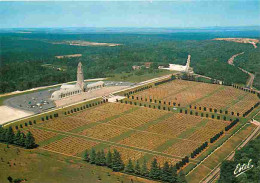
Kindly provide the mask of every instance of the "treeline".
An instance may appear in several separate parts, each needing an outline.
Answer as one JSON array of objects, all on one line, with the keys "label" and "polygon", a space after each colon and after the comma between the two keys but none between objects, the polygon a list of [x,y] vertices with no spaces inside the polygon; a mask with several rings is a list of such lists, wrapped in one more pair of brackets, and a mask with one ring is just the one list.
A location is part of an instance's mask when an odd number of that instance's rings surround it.
[{"label": "treeline", "polygon": [[235,125],[239,122],[239,119],[235,119],[235,120],[230,123],[230,124],[225,127],[225,131],[228,131],[229,130]]},{"label": "treeline", "polygon": [[[181,170],[179,174],[177,174],[177,170],[178,168],[179,170],[180,166],[179,164],[174,166],[166,162],[164,164],[161,168],[160,164],[157,161],[157,159],[153,159],[149,169],[146,161],[145,159],[141,165],[140,165],[139,161],[134,162],[130,159],[129,159],[127,164],[125,165],[121,157],[121,154],[115,148],[112,153],[110,150],[106,153],[102,150],[100,151],[96,151],[92,148],[90,152],[87,149],[84,153],[83,157],[84,161],[100,166],[105,166],[111,169],[116,172],[124,172],[129,174],[146,178],[154,180],[157,180],[172,183],[182,183],[186,182],[185,177],[185,176]],[[187,156],[181,161],[184,165],[185,164],[189,161]]]},{"label": "treeline", "polygon": [[35,140],[31,132],[29,131],[26,135],[22,132],[21,132],[18,130],[15,134],[12,128],[10,127],[7,129],[2,128],[4,127],[0,127],[0,142],[1,142],[9,144],[13,144],[21,147],[25,147],[27,149],[31,149],[36,147]]},{"label": "treeline", "polygon": [[210,143],[213,143],[222,136],[224,132],[222,131],[216,134],[216,135],[211,138],[210,139]]}]

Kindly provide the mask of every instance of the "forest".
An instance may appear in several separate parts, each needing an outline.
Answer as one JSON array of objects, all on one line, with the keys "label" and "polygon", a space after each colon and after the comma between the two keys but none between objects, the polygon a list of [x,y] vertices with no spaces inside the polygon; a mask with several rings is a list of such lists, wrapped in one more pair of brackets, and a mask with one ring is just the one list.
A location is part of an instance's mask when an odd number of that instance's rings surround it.
[{"label": "forest", "polygon": [[[259,88],[260,77],[256,66],[260,64],[253,61],[259,58],[259,50],[253,49],[252,45],[221,41],[213,41],[214,35],[210,35],[206,33],[182,33],[160,34],[123,34],[118,33],[104,34],[100,33],[92,34],[48,34],[39,32],[30,34],[4,33],[0,34],[1,43],[0,72],[0,93],[4,93],[19,90],[23,90],[35,87],[62,83],[76,80],[76,71],[78,62],[81,61],[83,65],[85,79],[93,78],[114,76],[112,74],[129,73],[144,75],[147,73],[158,73],[157,65],[167,65],[170,63],[185,64],[188,54],[191,54],[191,67],[193,67],[195,73],[211,77],[228,83],[245,84],[249,76],[238,69],[238,68],[227,64],[227,60],[233,55],[242,52],[246,52],[239,60],[235,60],[235,64],[244,68],[248,68],[251,72],[256,73],[256,81],[254,86]],[[97,46],[74,46],[62,44],[52,44],[63,40],[80,40],[107,43],[116,43],[122,45],[113,47]],[[132,70],[132,65],[142,65],[146,62],[153,62],[153,67],[149,69],[144,69],[138,72]],[[69,55],[72,54],[82,54],[83,57],[58,59],[54,56],[61,55]]]}]

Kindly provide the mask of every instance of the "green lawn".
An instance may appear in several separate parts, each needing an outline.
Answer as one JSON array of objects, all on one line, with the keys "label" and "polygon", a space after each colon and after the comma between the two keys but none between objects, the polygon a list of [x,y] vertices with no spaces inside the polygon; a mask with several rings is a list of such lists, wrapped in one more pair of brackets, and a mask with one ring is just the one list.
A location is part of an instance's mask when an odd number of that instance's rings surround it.
[{"label": "green lawn", "polygon": [[133,82],[133,83],[138,82],[140,82],[151,79],[165,75],[169,74],[173,74],[177,72],[165,70],[158,70],[158,72],[155,72],[151,73],[145,72],[141,75],[136,74],[136,72],[126,73],[115,74],[111,77],[107,77],[109,78],[106,80],[116,81]]}]

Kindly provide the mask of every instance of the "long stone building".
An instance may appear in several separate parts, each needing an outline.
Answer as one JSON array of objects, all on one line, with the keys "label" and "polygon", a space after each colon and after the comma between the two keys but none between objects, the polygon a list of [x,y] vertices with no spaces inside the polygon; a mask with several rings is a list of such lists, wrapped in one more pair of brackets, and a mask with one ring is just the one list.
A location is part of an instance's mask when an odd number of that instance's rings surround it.
[{"label": "long stone building", "polygon": [[59,100],[63,98],[66,98],[71,96],[80,94],[93,90],[99,89],[105,86],[103,81],[100,81],[86,85],[85,86],[84,79],[82,64],[83,63],[79,62],[77,70],[77,80],[76,85],[64,84],[60,87],[60,89],[52,93],[51,98],[53,100]]}]

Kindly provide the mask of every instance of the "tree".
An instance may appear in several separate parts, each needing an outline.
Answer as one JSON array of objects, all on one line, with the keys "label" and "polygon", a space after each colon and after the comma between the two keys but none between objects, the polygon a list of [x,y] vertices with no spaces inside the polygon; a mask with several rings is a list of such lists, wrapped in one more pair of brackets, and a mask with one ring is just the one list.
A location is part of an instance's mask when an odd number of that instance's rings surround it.
[{"label": "tree", "polygon": [[104,150],[102,148],[101,152],[100,161],[100,165],[102,166],[106,165],[106,159]]},{"label": "tree", "polygon": [[128,173],[134,173],[134,167],[131,159],[129,159],[128,164],[126,166],[125,171]]},{"label": "tree", "polygon": [[95,164],[97,165],[101,165],[101,153],[102,152],[98,151],[95,158]]},{"label": "tree", "polygon": [[152,162],[150,170],[149,177],[156,180],[160,179],[161,175],[161,173],[158,165],[157,160],[158,159],[154,158],[153,162]]},{"label": "tree", "polygon": [[141,168],[138,160],[137,159],[136,164],[134,170],[135,168],[135,174],[140,175],[141,173]]},{"label": "tree", "polygon": [[6,141],[11,144],[15,141],[14,140],[15,135],[13,131],[12,127],[9,127],[7,132],[6,135]]},{"label": "tree", "polygon": [[170,167],[168,162],[166,161],[164,164],[163,169],[162,167],[162,171],[161,180],[168,182],[170,181],[171,177]]},{"label": "tree", "polygon": [[96,151],[92,148],[90,155],[90,162],[91,164],[95,164],[96,160]]},{"label": "tree", "polygon": [[187,182],[185,176],[185,175],[182,170],[181,170],[178,175],[178,183],[186,183]]},{"label": "tree", "polygon": [[114,150],[112,158],[112,170],[117,172],[123,170],[124,168],[124,164],[121,158],[121,156],[119,152],[115,149]]},{"label": "tree", "polygon": [[33,136],[31,132],[29,131],[26,136],[25,143],[25,147],[28,149],[34,148],[36,146],[34,137]]},{"label": "tree", "polygon": [[0,141],[5,142],[6,140],[6,134],[7,130],[0,126]]},{"label": "tree", "polygon": [[110,168],[112,168],[112,154],[110,150],[109,150],[106,157],[106,165]]},{"label": "tree", "polygon": [[14,140],[14,144],[19,145],[19,144],[21,133],[19,129],[15,135]]},{"label": "tree", "polygon": [[8,176],[7,178],[10,183],[12,183],[13,179],[11,176]]},{"label": "tree", "polygon": [[90,159],[89,155],[88,150],[85,150],[83,159],[85,160],[83,161],[89,162],[90,160]]},{"label": "tree", "polygon": [[170,169],[169,167],[171,175],[171,176],[169,180],[170,183],[176,183],[177,181],[177,171],[176,166],[170,165]]},{"label": "tree", "polygon": [[148,173],[147,163],[145,159],[144,159],[141,170],[141,175],[146,177],[147,175],[148,177],[149,171]]},{"label": "tree", "polygon": [[21,132],[19,141],[19,145],[23,147],[25,146],[25,141],[26,137],[24,133],[22,132]]}]

